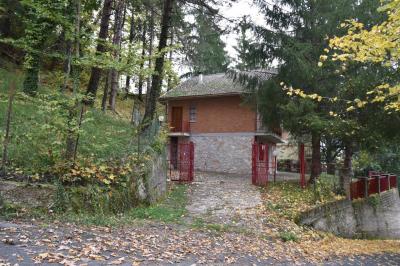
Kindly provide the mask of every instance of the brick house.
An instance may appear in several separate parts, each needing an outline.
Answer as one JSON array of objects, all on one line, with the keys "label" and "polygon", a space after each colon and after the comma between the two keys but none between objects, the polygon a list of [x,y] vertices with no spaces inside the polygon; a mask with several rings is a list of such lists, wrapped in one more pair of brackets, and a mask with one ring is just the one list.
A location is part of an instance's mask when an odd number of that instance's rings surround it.
[{"label": "brick house", "polygon": [[275,145],[282,142],[280,130],[271,131],[262,126],[255,107],[243,103],[244,88],[240,84],[224,74],[215,74],[194,77],[184,82],[179,86],[163,95],[161,99],[166,105],[167,118],[170,127],[169,138],[169,158],[172,166],[177,167],[179,158],[178,151],[179,143],[191,141],[195,144],[194,161],[194,169],[202,171],[243,174],[251,174],[252,146],[254,142],[271,144],[269,151],[272,156]]}]

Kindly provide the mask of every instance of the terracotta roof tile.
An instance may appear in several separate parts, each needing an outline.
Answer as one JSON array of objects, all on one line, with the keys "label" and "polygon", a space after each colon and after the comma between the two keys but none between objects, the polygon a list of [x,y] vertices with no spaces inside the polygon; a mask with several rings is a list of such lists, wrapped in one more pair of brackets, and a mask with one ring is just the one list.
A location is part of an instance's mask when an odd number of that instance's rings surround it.
[{"label": "terracotta roof tile", "polygon": [[[204,96],[221,95],[240,94],[244,92],[245,88],[238,81],[234,81],[234,79],[227,74],[220,74],[204,75],[201,81],[199,76],[193,77],[183,82],[175,88],[164,94],[161,98],[165,99],[169,98],[173,98],[195,96]],[[269,79],[274,73],[271,71],[249,71],[238,73],[241,74],[248,75],[264,79]]]}]

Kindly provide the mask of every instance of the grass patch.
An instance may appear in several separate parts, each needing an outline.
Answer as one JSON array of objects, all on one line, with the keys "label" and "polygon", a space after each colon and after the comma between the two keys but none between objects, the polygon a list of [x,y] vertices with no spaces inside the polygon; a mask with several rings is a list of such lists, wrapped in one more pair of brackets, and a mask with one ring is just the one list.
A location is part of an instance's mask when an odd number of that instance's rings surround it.
[{"label": "grass patch", "polygon": [[87,213],[75,213],[69,212],[57,215],[53,218],[64,221],[87,225],[110,226],[116,226],[135,223],[139,220],[154,220],[166,223],[179,223],[181,218],[186,214],[187,192],[187,185],[173,185],[164,201],[150,206],[139,206],[123,213],[114,215],[112,214],[97,213],[93,214]]},{"label": "grass patch", "polygon": [[20,204],[10,202],[5,200],[1,206],[0,207],[0,218],[5,220],[8,221],[19,218],[26,219],[41,219],[47,215],[48,215],[48,211],[46,208],[42,207],[30,207],[28,208],[24,207]]},{"label": "grass patch", "polygon": [[181,184],[176,184],[170,192],[166,199],[162,202],[153,206],[146,207],[146,206],[135,208],[131,210],[128,214],[130,217],[138,219],[149,219],[156,220],[164,222],[176,222],[180,220],[186,213],[187,193],[187,185]]},{"label": "grass patch", "polygon": [[298,242],[299,238],[294,232],[288,231],[282,231],[284,232],[280,232],[279,235],[280,239],[284,242],[289,242],[293,241],[294,242]]},{"label": "grass patch", "polygon": [[0,208],[0,216],[1,218],[6,220],[10,220],[14,218],[19,216],[22,211],[21,207],[15,204],[13,204],[7,201],[3,200],[3,201]]},{"label": "grass patch", "polygon": [[268,209],[280,215],[293,221],[295,221],[299,214],[312,208],[325,203],[341,199],[342,197],[335,194],[336,189],[334,177],[330,176],[321,176],[320,180],[314,185],[309,186],[304,189],[301,188],[298,183],[290,182],[283,182],[271,183],[267,189],[263,189],[263,195],[265,200],[265,204]]},{"label": "grass patch", "polygon": [[192,228],[206,230],[214,231],[220,233],[226,232],[229,231],[233,227],[228,225],[222,224],[209,223],[204,220],[205,219],[200,218],[196,218],[192,224],[191,225]]}]

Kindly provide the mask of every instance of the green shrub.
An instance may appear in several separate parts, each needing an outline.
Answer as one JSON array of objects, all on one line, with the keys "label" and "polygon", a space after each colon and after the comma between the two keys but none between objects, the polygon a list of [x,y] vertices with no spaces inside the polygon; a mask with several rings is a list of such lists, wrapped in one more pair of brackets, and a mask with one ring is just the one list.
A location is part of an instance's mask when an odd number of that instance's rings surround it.
[{"label": "green shrub", "polygon": [[[145,219],[155,220],[168,223],[177,222],[186,214],[187,192],[187,185],[177,185],[172,188],[166,199],[162,202],[150,206],[142,205],[134,207],[131,206],[128,210],[123,211],[122,208],[118,208],[104,209],[104,206],[112,207],[118,204],[115,202],[111,204],[112,198],[105,200],[106,195],[103,192],[99,194],[96,187],[89,190],[82,187],[74,189],[73,193],[69,192],[69,197],[71,201],[70,205],[76,205],[75,211],[70,207],[67,211],[56,216],[59,219],[89,225],[93,225],[111,226],[125,224],[131,224],[135,221]],[[124,194],[122,192],[119,199],[126,203],[130,201],[125,198],[123,198]],[[118,197],[115,198],[118,203]],[[85,202],[90,200],[90,202]]]},{"label": "green shrub", "polygon": [[0,216],[5,219],[8,220],[13,218],[19,215],[21,208],[18,206],[9,202],[5,201],[3,201],[3,203],[0,207]]},{"label": "green shrub", "polygon": [[62,182],[56,182],[56,192],[54,196],[53,205],[53,210],[57,213],[61,213],[66,211],[68,207],[68,201],[69,203],[68,195],[64,187],[61,183]]},{"label": "green shrub", "polygon": [[[34,98],[29,97],[18,94],[14,102],[12,119],[11,124],[11,133],[12,137],[9,147],[9,157],[12,167],[21,169],[25,174],[31,174],[51,172],[54,166],[63,162],[66,142],[67,122],[67,117],[68,113],[65,107],[66,102],[63,100],[61,95],[55,94],[39,94]],[[85,114],[81,128],[78,149],[78,161],[83,162],[89,158],[96,162],[121,158],[136,151],[136,147],[133,140],[135,135],[134,129],[128,120],[122,119],[115,115],[104,114],[100,111],[95,109],[90,109]],[[7,91],[3,88],[0,92],[0,102],[7,102]],[[0,121],[4,120],[6,104],[0,104]],[[0,141],[4,134],[2,126],[0,129]]]},{"label": "green shrub", "polygon": [[138,204],[138,201],[134,192],[129,189],[130,188],[118,186],[110,188],[98,185],[90,184],[85,186],[67,187],[65,190],[66,197],[69,201],[63,209],[65,211],[67,210],[76,213],[101,214],[116,214],[125,212]]},{"label": "green shrub", "polygon": [[294,232],[288,231],[284,231],[279,233],[279,237],[280,237],[282,241],[287,242],[291,241],[296,242],[300,239],[298,237]]},{"label": "green shrub", "polygon": [[331,201],[334,197],[339,191],[339,186],[338,177],[333,175],[323,174],[316,181],[313,188],[314,196],[315,201],[324,202]]}]

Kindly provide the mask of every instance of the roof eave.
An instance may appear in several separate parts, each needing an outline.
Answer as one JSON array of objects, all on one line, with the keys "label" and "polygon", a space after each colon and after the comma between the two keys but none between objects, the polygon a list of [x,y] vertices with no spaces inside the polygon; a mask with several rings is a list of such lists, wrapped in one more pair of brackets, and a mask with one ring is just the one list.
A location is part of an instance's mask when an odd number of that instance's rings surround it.
[{"label": "roof eave", "polygon": [[248,94],[248,92],[232,92],[230,93],[226,93],[212,94],[194,95],[175,96],[164,96],[160,98],[160,101],[177,100],[183,99],[198,98],[204,98],[215,97],[230,96],[234,96]]}]

